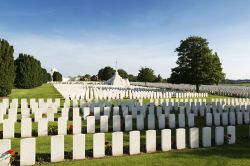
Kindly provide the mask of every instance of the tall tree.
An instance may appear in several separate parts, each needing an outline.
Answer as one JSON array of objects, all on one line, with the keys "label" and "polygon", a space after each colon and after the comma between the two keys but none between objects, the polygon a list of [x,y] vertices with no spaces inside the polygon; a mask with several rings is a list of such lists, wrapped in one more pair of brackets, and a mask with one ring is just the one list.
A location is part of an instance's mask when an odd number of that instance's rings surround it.
[{"label": "tall tree", "polygon": [[50,73],[47,73],[47,79],[48,81],[52,81],[52,77]]},{"label": "tall tree", "polygon": [[91,75],[87,74],[83,75],[85,76],[80,77],[80,81],[90,81],[91,79]]},{"label": "tall tree", "polygon": [[155,82],[163,82],[163,79],[159,73],[157,77],[154,81]]},{"label": "tall tree", "polygon": [[125,70],[121,69],[119,69],[117,70],[120,76],[125,79],[126,78],[128,78],[128,74]]},{"label": "tall tree", "polygon": [[171,83],[184,83],[196,85],[196,91],[199,92],[199,86],[203,84],[218,84],[220,80],[224,79],[225,75],[222,71],[220,60],[217,54],[212,52],[208,45],[209,44],[207,40],[201,37],[197,36],[191,36],[184,40],[181,40],[180,45],[176,50],[178,54],[177,67],[172,69],[172,73],[170,79]]},{"label": "tall tree", "polygon": [[137,81],[137,76],[135,76],[131,74],[129,74],[128,77],[129,81],[133,82]]},{"label": "tall tree", "polygon": [[15,74],[14,59],[13,55],[14,51],[13,46],[9,45],[9,44],[6,40],[2,39],[0,39],[0,96],[6,96],[11,93],[11,89],[13,88],[13,84],[15,79]]},{"label": "tall tree", "polygon": [[48,81],[48,75],[46,74],[48,74],[46,69],[42,68],[42,71],[43,83],[47,83]]},{"label": "tall tree", "polygon": [[150,68],[144,67],[142,67],[139,71],[139,73],[137,77],[137,80],[143,82],[153,82],[156,78],[156,76],[154,74],[154,70]]},{"label": "tall tree", "polygon": [[15,61],[16,73],[15,86],[18,88],[25,88],[23,89],[33,88],[39,86],[41,86],[44,81],[44,72],[39,61],[32,56],[25,54],[19,54],[19,56]]},{"label": "tall tree", "polygon": [[112,77],[115,73],[115,71],[112,67],[108,66],[107,66],[103,68],[98,71],[98,77],[100,80],[104,80],[105,81]]},{"label": "tall tree", "polygon": [[54,72],[53,75],[53,81],[62,81],[62,74],[58,72]]}]

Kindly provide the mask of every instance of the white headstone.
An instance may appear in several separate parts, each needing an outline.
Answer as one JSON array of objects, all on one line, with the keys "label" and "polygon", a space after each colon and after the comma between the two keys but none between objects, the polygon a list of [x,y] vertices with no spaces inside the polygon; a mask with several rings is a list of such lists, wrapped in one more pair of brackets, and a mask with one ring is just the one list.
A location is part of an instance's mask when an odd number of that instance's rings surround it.
[{"label": "white headstone", "polygon": [[178,114],[178,116],[179,128],[185,128],[185,114]]},{"label": "white headstone", "polygon": [[121,124],[120,120],[121,122],[120,117],[119,115],[115,115],[114,117],[113,115],[113,130],[114,132],[119,131],[121,131]]},{"label": "white headstone", "polygon": [[81,121],[81,117],[75,117],[73,121],[73,134],[81,134],[82,127],[80,126],[82,125]]},{"label": "white headstone", "polygon": [[84,159],[85,157],[85,134],[75,134],[77,135],[73,135],[73,160],[78,159]]},{"label": "white headstone", "polygon": [[177,129],[176,130],[176,145],[177,149],[185,149],[186,147],[186,136],[185,129],[181,128]]},{"label": "white headstone", "polygon": [[42,120],[42,111],[41,113],[42,110],[41,109],[37,109],[34,114],[35,118],[35,122],[38,122],[41,118]]},{"label": "white headstone", "polygon": [[212,126],[212,113],[206,113],[206,126]]},{"label": "white headstone", "polygon": [[47,118],[43,118],[39,120],[38,123],[38,136],[47,136],[48,134],[48,119]]},{"label": "white headstone", "polygon": [[230,112],[229,115],[229,119],[230,125],[233,125],[234,127],[235,123],[235,112]]},{"label": "white headstone", "polygon": [[189,133],[190,131],[189,136],[190,148],[199,148],[199,128],[190,128]]},{"label": "white headstone", "polygon": [[51,162],[59,162],[64,160],[64,136],[62,135],[58,135],[56,136],[51,136]]},{"label": "white headstone", "polygon": [[224,144],[224,127],[216,127],[215,130],[215,141],[216,145],[220,145]]},{"label": "white headstone", "polygon": [[155,152],[156,150],[156,130],[147,130],[146,133],[146,152],[148,153]]},{"label": "white headstone", "polygon": [[87,133],[95,133],[95,116],[88,116],[87,119]]},{"label": "white headstone", "polygon": [[13,124],[15,124],[13,120],[11,119],[5,119],[3,122],[3,137],[4,139],[9,138],[14,138],[14,129],[15,125]]},{"label": "white headstone", "polygon": [[100,119],[100,132],[108,132],[108,116],[101,116]]},{"label": "white headstone", "polygon": [[125,118],[125,131],[131,131],[132,129],[132,116],[130,115],[126,115]]},{"label": "white headstone", "polygon": [[113,107],[113,115],[119,115],[119,107]]},{"label": "white headstone", "polygon": [[67,121],[64,117],[60,117],[59,119],[58,117],[58,135],[67,135]]},{"label": "white headstone", "polygon": [[76,118],[80,117],[80,112],[78,107],[74,107],[73,110],[72,114],[73,112],[73,120]]},{"label": "white headstone", "polygon": [[32,122],[31,118],[22,118],[21,121],[21,135],[22,139],[24,137],[32,137]]},{"label": "white headstone", "polygon": [[202,130],[202,143],[203,147],[211,147],[211,127],[203,127]]},{"label": "white headstone", "polygon": [[140,131],[130,131],[129,134],[129,154],[131,155],[135,154],[139,154],[140,152]]},{"label": "white headstone", "polygon": [[93,157],[95,158],[104,157],[105,155],[105,134],[103,133],[95,133],[97,134],[93,134]]},{"label": "white headstone", "polygon": [[118,156],[123,155],[123,132],[113,132],[112,135],[112,156]]},{"label": "white headstone", "polygon": [[155,128],[155,118],[154,114],[150,115],[149,113],[148,118],[148,129],[150,130],[154,130]]},{"label": "white headstone", "polygon": [[137,124],[137,130],[144,130],[144,115],[138,115],[137,118],[137,122],[136,120]]},{"label": "white headstone", "polygon": [[175,128],[176,127],[175,122],[175,114],[169,114],[169,128]]},{"label": "white headstone", "polygon": [[158,116],[158,128],[161,129],[165,129],[165,116],[166,115],[162,114]]},{"label": "white headstone", "polygon": [[227,126],[227,134],[228,144],[235,144],[236,140],[235,134],[236,134],[235,130],[235,126]]},{"label": "white headstone", "polygon": [[214,125],[216,126],[220,126],[220,113],[216,113],[212,114],[214,115]]},{"label": "white headstone", "polygon": [[243,116],[242,112],[238,112],[236,113],[237,115],[237,123],[238,125],[242,125],[243,123]]},{"label": "white headstone", "polygon": [[249,112],[244,112],[244,124],[249,124]]},{"label": "white headstone", "polygon": [[54,111],[53,113],[51,109],[47,114],[48,121],[52,121],[53,123],[54,119]]},{"label": "white headstone", "polygon": [[34,138],[25,138],[20,141],[20,164],[21,166],[24,165],[35,165],[36,155],[36,139]]},{"label": "white headstone", "polygon": [[188,113],[188,127],[194,127],[194,114],[190,113],[189,115]]},{"label": "white headstone", "polygon": [[100,107],[94,107],[94,115],[96,120],[100,120]]},{"label": "white headstone", "polygon": [[161,131],[161,147],[162,151],[167,151],[171,150],[171,129],[164,129],[162,130]]}]

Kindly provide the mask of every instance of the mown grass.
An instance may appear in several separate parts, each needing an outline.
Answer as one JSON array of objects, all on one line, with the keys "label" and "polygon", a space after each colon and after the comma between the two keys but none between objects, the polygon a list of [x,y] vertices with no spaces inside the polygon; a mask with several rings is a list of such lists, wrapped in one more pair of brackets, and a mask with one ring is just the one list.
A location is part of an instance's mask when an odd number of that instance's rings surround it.
[{"label": "mown grass", "polygon": [[29,100],[31,98],[37,98],[35,99],[42,98],[51,98],[53,99],[58,98],[62,98],[62,97],[58,91],[56,90],[52,84],[43,84],[42,86],[31,89],[12,89],[12,91],[10,95],[8,96],[10,99],[15,98],[21,99],[22,98],[27,98]]}]

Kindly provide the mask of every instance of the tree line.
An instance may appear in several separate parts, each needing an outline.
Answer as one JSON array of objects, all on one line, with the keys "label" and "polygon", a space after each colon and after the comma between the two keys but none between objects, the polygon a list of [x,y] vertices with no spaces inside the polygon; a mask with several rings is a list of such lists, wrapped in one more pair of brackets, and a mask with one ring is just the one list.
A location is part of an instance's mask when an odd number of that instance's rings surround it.
[{"label": "tree line", "polygon": [[[185,84],[191,84],[196,86],[196,90],[198,93],[200,85],[204,84],[206,85],[217,84],[221,82],[225,82],[225,73],[223,73],[222,65],[219,58],[218,54],[208,47],[209,43],[206,39],[199,36],[191,36],[183,40],[180,41],[180,46],[175,49],[177,53],[178,58],[176,62],[176,67],[172,69],[172,73],[168,79],[163,79],[160,75],[156,76],[153,69],[146,67],[142,67],[139,71],[138,75],[136,76],[129,74],[123,69],[119,69],[118,72],[121,77],[129,79],[129,81],[150,82],[166,82],[178,84],[184,83]],[[104,81],[110,79],[114,75],[115,71],[112,67],[108,66],[100,69],[97,75],[99,80],[103,80]],[[84,75],[82,81],[87,78],[84,76],[89,76],[89,79],[92,80],[90,75]]]},{"label": "tree line", "polygon": [[[11,93],[12,88],[17,87],[15,88],[20,88],[27,89],[36,87],[40,86],[44,83],[45,83],[52,80],[50,73],[48,73],[46,69],[42,67],[40,61],[36,59],[32,56],[27,54],[20,53],[18,57],[15,60],[13,54],[14,54],[14,50],[13,46],[10,45],[7,40],[1,39],[0,40],[0,96],[6,96]],[[58,73],[54,73],[53,78],[55,77],[54,74],[56,75],[56,80],[57,78]]]},{"label": "tree line", "polygon": [[[156,75],[154,74],[154,70],[150,68],[146,67],[142,67],[139,71],[139,74],[137,75],[129,74],[123,69],[118,69],[117,71],[120,76],[124,79],[127,79],[132,82],[137,82],[135,81],[144,82],[166,82],[166,79],[163,79],[160,74]],[[112,77],[115,73],[115,69],[109,66],[105,66],[107,67],[102,68],[99,70],[97,75],[94,75],[92,76],[88,74],[85,75],[80,78],[80,81],[106,81]]]}]

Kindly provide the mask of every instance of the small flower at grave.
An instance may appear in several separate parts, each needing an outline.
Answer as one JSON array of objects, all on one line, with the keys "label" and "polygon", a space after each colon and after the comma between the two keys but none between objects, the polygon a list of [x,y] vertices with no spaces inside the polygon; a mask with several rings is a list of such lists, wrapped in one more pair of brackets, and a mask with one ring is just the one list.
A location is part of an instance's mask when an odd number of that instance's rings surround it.
[{"label": "small flower at grave", "polygon": [[15,150],[11,149],[6,152],[9,154],[13,154],[15,152],[13,151]]},{"label": "small flower at grave", "polygon": [[73,124],[69,125],[68,129],[68,133],[71,134],[73,133],[73,125],[71,125]]},{"label": "small flower at grave", "polygon": [[12,166],[12,163],[16,160],[17,156],[18,153],[13,150],[14,149],[9,149],[7,152],[7,154],[11,155],[9,156],[10,158],[10,163]]},{"label": "small flower at grave", "polygon": [[73,124],[69,125],[69,130],[73,130],[73,125],[71,125]]}]

